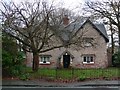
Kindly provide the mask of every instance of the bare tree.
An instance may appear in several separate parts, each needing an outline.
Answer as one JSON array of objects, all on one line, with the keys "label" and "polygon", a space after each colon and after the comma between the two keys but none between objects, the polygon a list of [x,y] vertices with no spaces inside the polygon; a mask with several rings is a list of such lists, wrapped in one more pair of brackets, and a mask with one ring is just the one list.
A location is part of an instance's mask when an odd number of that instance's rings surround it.
[{"label": "bare tree", "polygon": [[[111,33],[112,37],[111,35],[112,39],[111,38],[112,42],[113,43],[114,43],[113,40],[113,34],[114,36],[113,32],[117,32],[118,34],[119,42],[118,40],[119,46],[120,49],[120,1],[118,0],[106,0],[108,1],[100,2],[102,1],[88,2],[90,1],[86,2],[86,9],[83,10],[85,10],[93,15],[103,19],[104,18],[106,18],[107,19],[110,26],[110,28],[113,28],[109,30],[111,31]],[[117,27],[117,30],[116,30],[112,27],[111,26]]]},{"label": "bare tree", "polygon": [[[62,9],[64,8],[59,8],[53,5],[53,2],[50,6],[47,2],[40,1],[38,2],[31,3],[29,2],[21,3],[17,5],[16,4],[12,2],[8,4],[4,2],[1,2],[4,9],[5,10],[1,9],[1,13],[2,27],[2,31],[9,35],[13,37],[18,41],[21,48],[26,51],[29,52],[33,53],[33,67],[32,67],[34,71],[37,71],[39,66],[39,53],[47,52],[48,51],[58,48],[63,47],[67,47],[72,44],[75,44],[81,41],[80,38],[83,36],[81,35],[75,38],[77,31],[75,31],[75,24],[71,31],[67,30],[67,33],[65,28],[70,27],[68,26],[76,21],[74,18],[70,23],[70,24],[63,28],[63,18],[66,14],[69,15],[71,15],[70,14],[69,10]],[[63,39],[65,38],[64,35],[68,34],[69,32],[69,34],[66,41]],[[67,10],[67,14],[66,12]],[[61,37],[62,35],[63,37]]]},{"label": "bare tree", "polygon": [[[34,71],[37,71],[39,66],[39,53],[43,53],[57,48],[63,47],[67,48],[71,45],[75,45],[75,47],[79,47],[79,48],[83,47],[82,42],[84,42],[84,37],[83,37],[86,32],[82,31],[84,30],[79,30],[80,27],[77,25],[81,25],[81,24],[76,16],[75,17],[73,12],[64,8],[54,6],[53,2],[51,5],[48,3],[44,1],[40,1],[38,2],[31,3],[29,2],[21,3],[17,5],[16,4],[12,2],[8,4],[4,2],[2,2],[2,6],[4,7],[4,10],[0,9],[1,13],[2,27],[2,31],[9,35],[13,37],[18,41],[21,48],[26,51],[29,52],[33,53],[33,67],[32,67]],[[70,20],[68,19],[69,15],[72,19]],[[65,26],[64,20],[67,20]],[[80,34],[76,34],[79,32],[81,32]],[[71,27],[72,24],[72,29]]]},{"label": "bare tree", "polygon": [[[38,54],[44,52],[48,51],[53,49],[62,47],[63,45],[60,43],[55,44],[54,40],[55,41],[60,41],[56,39],[58,38],[53,38],[55,37],[55,33],[53,33],[54,31],[50,29],[53,27],[53,25],[57,28],[58,25],[59,27],[58,23],[53,23],[52,14],[55,9],[51,3],[50,7],[47,2],[46,2],[39,1],[39,2],[30,3],[28,2],[19,4],[21,5],[16,5],[16,4],[12,2],[9,4],[2,2],[2,4],[4,8],[4,10],[1,10],[2,27],[2,31],[13,37],[17,40],[18,40],[21,46],[24,50],[28,52],[32,52],[33,54],[33,70],[37,70],[38,68],[39,62],[39,58]],[[52,23],[53,24],[52,27],[51,25],[51,21]],[[57,18],[56,16],[55,18]]]}]

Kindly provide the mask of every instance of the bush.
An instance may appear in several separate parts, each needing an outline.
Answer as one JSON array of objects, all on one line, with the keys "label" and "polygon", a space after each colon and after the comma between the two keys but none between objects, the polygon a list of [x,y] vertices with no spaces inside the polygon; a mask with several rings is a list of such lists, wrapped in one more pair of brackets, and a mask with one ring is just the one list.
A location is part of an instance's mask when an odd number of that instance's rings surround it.
[{"label": "bush", "polygon": [[24,64],[23,66],[24,59],[21,52],[18,52],[17,56],[16,57],[11,55],[11,54],[6,51],[3,50],[2,55],[2,65],[3,73],[3,77],[4,75],[11,76],[17,76],[21,74],[22,72],[23,74],[24,68]]},{"label": "bush", "polygon": [[10,68],[11,65],[12,67],[12,62],[13,58],[11,54],[4,50],[2,50],[2,67],[5,68]]},{"label": "bush", "polygon": [[3,31],[2,36],[2,72],[4,73],[2,73],[4,77],[7,76],[17,76],[21,74],[22,72],[23,74],[24,68],[24,64],[23,66],[24,60],[23,55],[24,57],[24,52],[18,51],[19,48],[17,44],[17,41],[13,38],[9,36],[5,33]]},{"label": "bush", "polygon": [[79,78],[78,81],[85,81],[87,79],[85,78],[87,77],[83,76]]},{"label": "bush", "polygon": [[115,66],[120,67],[120,50],[114,54],[113,57],[113,66]]},{"label": "bush", "polygon": [[28,80],[30,78],[30,74],[28,73],[23,73],[25,74],[21,74],[19,77],[19,79],[24,80]]}]

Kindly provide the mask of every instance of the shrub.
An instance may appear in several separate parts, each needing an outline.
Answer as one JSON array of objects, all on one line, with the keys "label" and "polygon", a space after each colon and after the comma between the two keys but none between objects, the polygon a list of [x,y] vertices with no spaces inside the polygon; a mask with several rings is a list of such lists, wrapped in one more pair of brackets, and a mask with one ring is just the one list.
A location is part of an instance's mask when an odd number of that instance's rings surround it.
[{"label": "shrub", "polygon": [[23,73],[25,74],[21,74],[19,77],[19,79],[24,80],[28,80],[30,78],[30,74],[28,73]]},{"label": "shrub", "polygon": [[2,63],[3,75],[12,76],[17,76],[21,74],[22,72],[23,74],[24,68],[24,64],[23,66],[24,58],[22,56],[21,52],[18,52],[17,56],[16,57],[11,55],[9,52],[3,50],[2,55]]},{"label": "shrub", "polygon": [[2,67],[5,68],[10,68],[8,67],[12,66],[12,62],[13,58],[11,54],[4,50],[2,50]]},{"label": "shrub", "polygon": [[86,77],[82,76],[83,77],[80,77],[78,81],[82,81],[86,80]]},{"label": "shrub", "polygon": [[115,66],[120,67],[120,50],[114,54],[113,57],[113,66]]}]

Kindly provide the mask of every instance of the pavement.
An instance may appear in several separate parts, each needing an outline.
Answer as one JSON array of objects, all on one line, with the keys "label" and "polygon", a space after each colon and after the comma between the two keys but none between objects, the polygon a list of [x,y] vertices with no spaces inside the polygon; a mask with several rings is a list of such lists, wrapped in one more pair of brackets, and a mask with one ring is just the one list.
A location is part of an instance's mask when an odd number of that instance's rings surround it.
[{"label": "pavement", "polygon": [[93,80],[89,81],[75,82],[67,83],[63,82],[65,83],[61,82],[53,82],[42,80],[30,80],[26,81],[18,80],[2,80],[2,87],[8,87],[12,86],[19,87],[17,86],[22,87],[119,87],[120,89],[120,81],[116,80],[109,80],[111,81],[105,80]]}]

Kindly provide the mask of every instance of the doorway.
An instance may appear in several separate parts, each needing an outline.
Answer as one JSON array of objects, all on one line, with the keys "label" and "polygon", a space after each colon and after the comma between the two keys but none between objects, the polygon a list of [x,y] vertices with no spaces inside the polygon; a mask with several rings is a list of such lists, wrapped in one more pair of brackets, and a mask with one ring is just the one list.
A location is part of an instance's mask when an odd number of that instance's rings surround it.
[{"label": "doorway", "polygon": [[63,55],[63,68],[68,68],[70,65],[70,55]]}]

